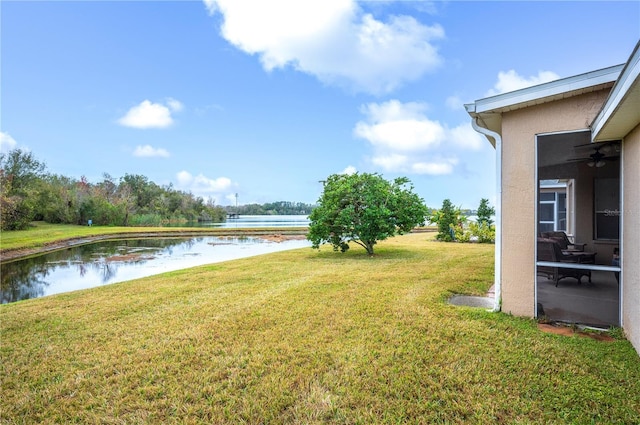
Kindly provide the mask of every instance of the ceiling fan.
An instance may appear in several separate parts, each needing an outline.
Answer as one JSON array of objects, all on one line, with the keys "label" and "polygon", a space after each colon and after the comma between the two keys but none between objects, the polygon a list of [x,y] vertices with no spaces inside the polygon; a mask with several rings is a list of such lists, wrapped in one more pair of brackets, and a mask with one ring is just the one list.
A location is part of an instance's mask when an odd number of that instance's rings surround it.
[{"label": "ceiling fan", "polygon": [[577,148],[588,146],[592,147],[595,151],[588,156],[589,157],[569,159],[570,162],[586,162],[587,166],[599,168],[605,165],[607,160],[618,160],[620,155],[613,155],[615,154],[619,154],[620,150],[620,146],[618,142],[611,142],[607,143],[593,143],[582,145],[573,146]]}]

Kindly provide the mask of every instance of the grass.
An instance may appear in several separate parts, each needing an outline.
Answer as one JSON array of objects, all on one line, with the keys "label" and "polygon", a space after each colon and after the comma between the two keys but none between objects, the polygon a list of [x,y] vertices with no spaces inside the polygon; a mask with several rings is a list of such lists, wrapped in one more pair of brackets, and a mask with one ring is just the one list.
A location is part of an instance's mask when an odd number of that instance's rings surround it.
[{"label": "grass", "polygon": [[410,234],[379,243],[374,259],[355,248],[344,254],[323,250],[300,249],[190,269],[102,287],[0,306],[2,397],[0,423],[211,424],[306,423],[364,424],[485,423],[640,423],[640,359],[628,341],[620,339],[610,342],[541,333],[535,321],[473,308],[451,306],[443,300],[451,293],[483,294],[493,281],[493,245],[437,243],[427,234]]}]

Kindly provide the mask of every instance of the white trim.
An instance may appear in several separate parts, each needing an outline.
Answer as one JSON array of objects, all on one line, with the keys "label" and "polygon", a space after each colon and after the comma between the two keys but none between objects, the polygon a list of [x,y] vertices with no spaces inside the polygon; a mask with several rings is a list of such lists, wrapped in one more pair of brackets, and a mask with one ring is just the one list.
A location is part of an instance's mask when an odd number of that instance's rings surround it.
[{"label": "white trim", "polygon": [[534,293],[534,317],[538,318],[538,280],[537,276],[538,266],[538,258],[537,241],[539,232],[538,225],[539,221],[538,212],[539,194],[540,190],[538,170],[539,169],[538,162],[539,154],[538,149],[539,145],[538,138],[541,136],[537,133],[534,138],[534,183],[535,187],[534,192],[534,236],[533,240],[534,264],[533,271]]},{"label": "white trim", "polygon": [[500,134],[486,128],[482,127],[476,122],[476,118],[472,117],[472,127],[478,132],[488,137],[492,137],[495,141],[496,157],[496,188],[495,229],[495,243],[494,266],[494,306],[493,311],[500,311],[502,298],[501,277],[502,253],[502,139]]},{"label": "white trim", "polygon": [[621,271],[619,277],[619,319],[620,327],[624,328],[623,318],[624,302],[623,304],[624,294],[624,273],[622,272],[624,263],[624,215],[625,217],[624,208],[624,150],[624,138],[620,145],[620,165],[619,169],[620,179],[620,212],[621,210],[619,226],[620,226],[619,233],[619,256],[620,260],[619,264]]},{"label": "white trim", "polygon": [[465,107],[468,113],[481,113],[495,110],[558,95],[572,91],[583,90],[597,85],[615,82],[619,77],[624,65],[614,66],[542,84],[510,92],[477,100],[471,104],[466,104]]},{"label": "white trim", "polygon": [[560,135],[576,133],[585,132],[591,132],[591,129],[588,127],[583,128],[563,131],[562,130],[549,132],[537,133],[536,136],[547,136]]},{"label": "white trim", "polygon": [[541,185],[540,188],[542,190],[547,190],[547,189],[552,192],[555,190],[553,189],[562,189],[566,187],[566,184],[562,184],[558,183],[559,184],[547,185]]},{"label": "white trim", "polygon": [[[632,54],[621,73],[601,110],[592,123],[592,141],[596,140],[603,128],[615,114],[625,96],[636,81],[640,75],[640,41],[636,46]],[[625,135],[619,135],[620,138]]]},{"label": "white trim", "polygon": [[567,210],[567,234],[571,236],[573,242],[576,242],[575,238],[576,228],[575,230],[576,214],[575,191],[575,180],[574,178],[568,179],[566,188],[567,194],[566,204]]},{"label": "white trim", "polygon": [[535,266],[541,266],[554,267],[566,269],[579,269],[583,270],[604,271],[620,272],[622,267],[611,266],[597,265],[585,263],[573,263],[559,262],[541,261],[537,261]]}]

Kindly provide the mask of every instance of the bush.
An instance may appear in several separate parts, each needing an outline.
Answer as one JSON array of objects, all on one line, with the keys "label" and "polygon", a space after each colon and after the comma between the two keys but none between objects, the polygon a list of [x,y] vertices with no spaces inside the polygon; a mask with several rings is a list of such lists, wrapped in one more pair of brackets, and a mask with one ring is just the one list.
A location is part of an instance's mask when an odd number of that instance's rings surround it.
[{"label": "bush", "polygon": [[1,224],[0,226],[2,230],[23,230],[29,227],[34,215],[33,210],[33,206],[23,196],[12,196],[10,197],[0,196],[0,210]]},{"label": "bush", "polygon": [[463,243],[473,242],[484,243],[495,243],[495,226],[487,224],[486,222],[469,222],[468,227],[463,224],[455,226],[451,225],[451,229],[454,234],[454,240]]},{"label": "bush", "polygon": [[471,222],[470,225],[470,231],[473,235],[477,236],[479,243],[495,243],[495,226],[484,222],[475,223]]}]

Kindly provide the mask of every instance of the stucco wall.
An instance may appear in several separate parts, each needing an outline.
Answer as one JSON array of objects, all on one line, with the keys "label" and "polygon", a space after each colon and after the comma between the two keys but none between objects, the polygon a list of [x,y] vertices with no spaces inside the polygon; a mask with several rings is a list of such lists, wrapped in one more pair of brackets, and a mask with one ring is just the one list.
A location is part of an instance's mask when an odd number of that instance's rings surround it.
[{"label": "stucco wall", "polygon": [[510,112],[504,113],[502,119],[502,256],[501,276],[502,280],[502,311],[516,315],[533,317],[535,313],[535,258],[534,253],[536,241],[535,228],[535,134],[586,129],[599,111],[610,90],[603,90],[574,97]]},{"label": "stucco wall", "polygon": [[623,215],[623,263],[623,294],[622,319],[625,333],[640,354],[640,261],[640,214],[639,210],[640,202],[640,126],[637,126],[623,141]]}]

